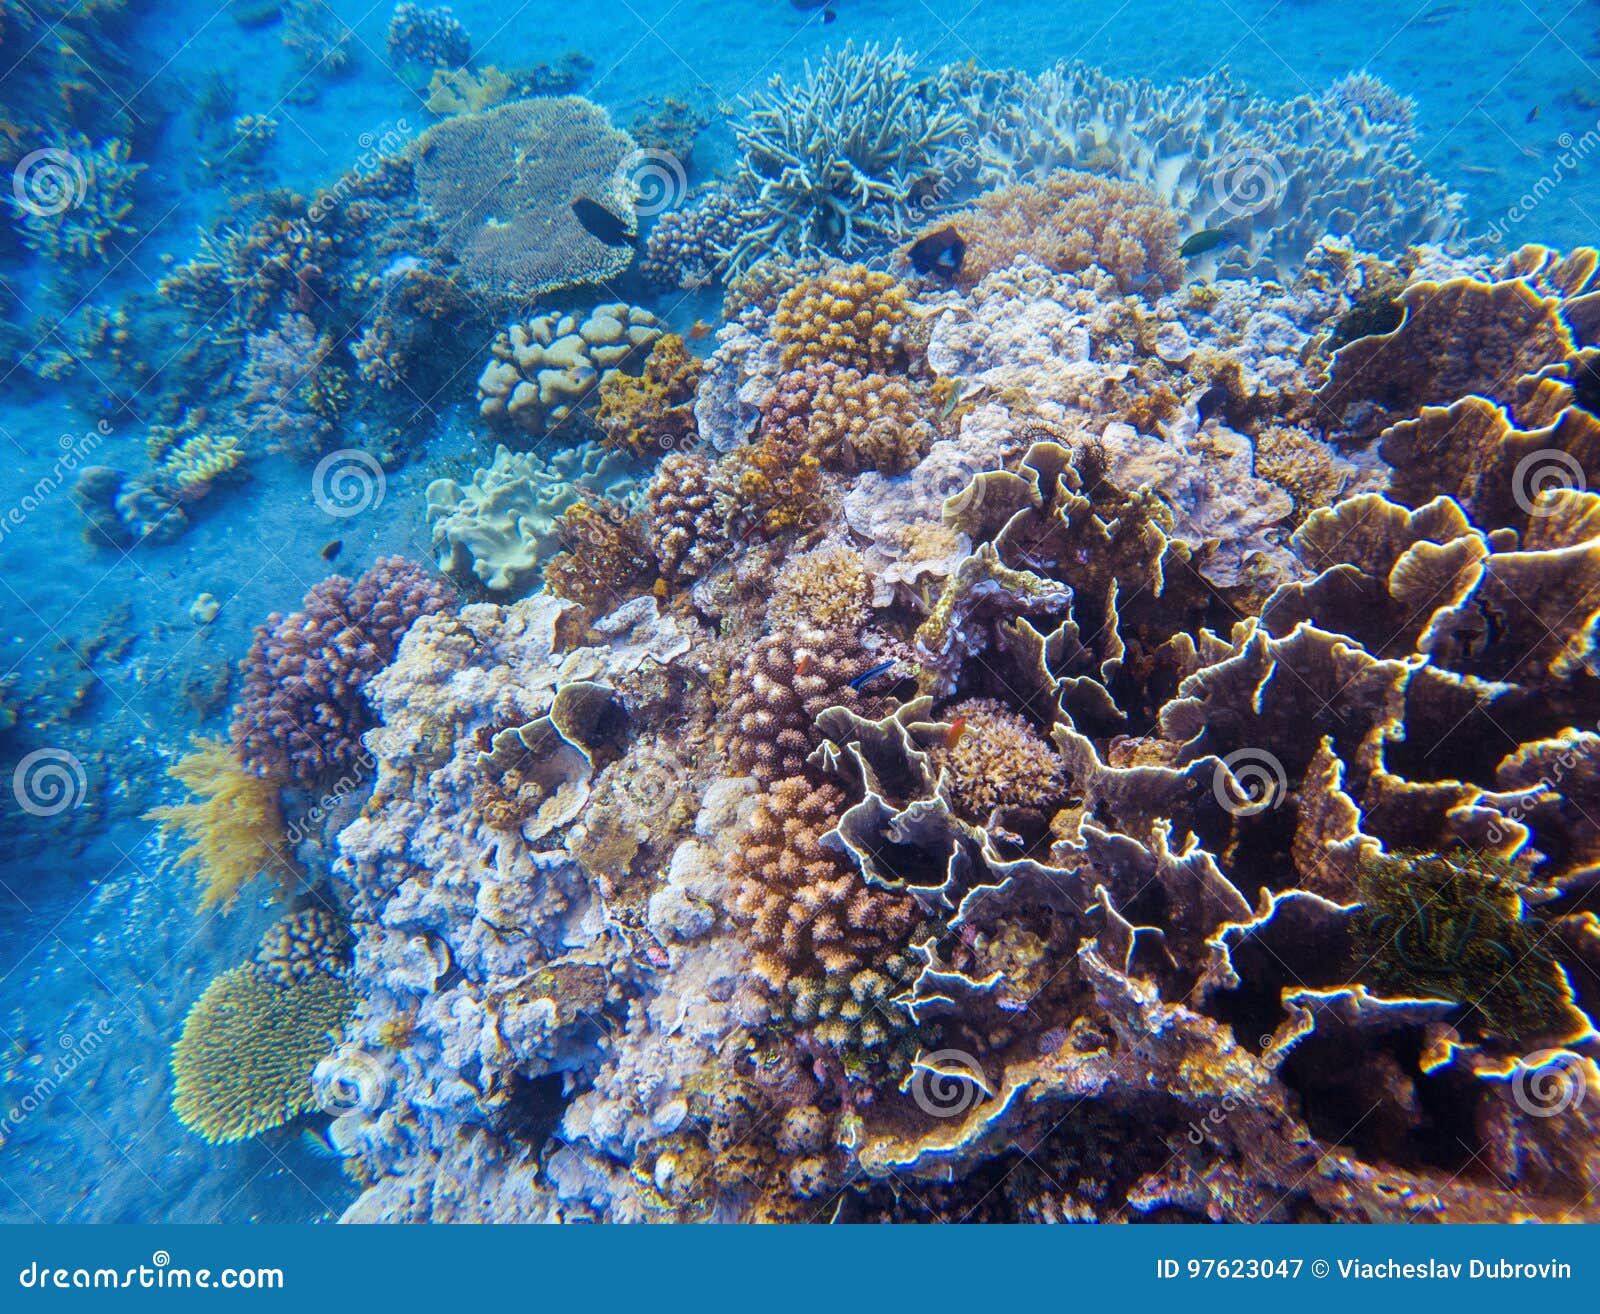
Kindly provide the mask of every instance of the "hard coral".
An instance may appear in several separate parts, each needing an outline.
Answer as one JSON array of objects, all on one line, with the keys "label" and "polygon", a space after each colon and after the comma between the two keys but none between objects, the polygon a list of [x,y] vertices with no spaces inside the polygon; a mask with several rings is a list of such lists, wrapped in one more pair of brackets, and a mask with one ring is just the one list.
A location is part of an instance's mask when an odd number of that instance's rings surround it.
[{"label": "hard coral", "polygon": [[203,882],[199,908],[232,906],[242,888],[261,873],[276,879],[281,889],[292,888],[298,876],[285,833],[277,786],[246,768],[228,745],[217,739],[195,739],[192,751],[168,768],[167,774],[182,784],[193,797],[191,801],[154,808],[145,817],[159,822],[166,833],[182,833],[189,843],[176,862],[194,868]]},{"label": "hard coral", "polygon": [[648,488],[649,540],[664,577],[672,582],[693,579],[704,573],[727,550],[727,522],[721,509],[712,464],[698,454],[672,453],[663,460]]},{"label": "hard coral", "polygon": [[1061,798],[1067,784],[1062,760],[1026,719],[995,699],[968,699],[945,710],[941,715],[954,729],[930,751],[934,764],[945,772],[946,786],[955,809],[967,820],[984,825],[996,809],[1050,810]]},{"label": "hard coral", "polygon": [[958,275],[961,286],[969,287],[1023,255],[1055,273],[1077,273],[1095,265],[1112,275],[1122,293],[1142,293],[1152,299],[1179,286],[1184,276],[1177,254],[1181,239],[1177,214],[1154,192],[1141,184],[1078,171],[1062,171],[1038,181],[1019,182],[983,194],[972,207],[940,220],[939,227],[954,227],[966,244]]},{"label": "hard coral", "polygon": [[600,406],[597,421],[608,445],[641,454],[681,447],[694,440],[696,433],[693,405],[703,366],[687,349],[681,336],[667,333],[655,342],[638,378],[615,370],[605,376],[599,385]]},{"label": "hard coral", "polygon": [[747,228],[757,221],[760,212],[724,191],[714,189],[689,206],[661,214],[646,239],[640,261],[640,273],[653,286],[689,291],[697,290],[720,281],[726,271],[729,254]]},{"label": "hard coral", "polygon": [[578,602],[596,614],[611,610],[650,587],[657,567],[644,531],[642,517],[632,516],[618,503],[587,498],[574,503],[563,515],[557,529],[567,549],[551,558],[544,567],[544,582],[551,593]]},{"label": "hard coral", "polygon": [[310,782],[358,765],[362,756],[361,735],[373,723],[363,686],[392,660],[403,636],[417,618],[450,608],[454,592],[416,565],[399,556],[380,559],[353,583],[337,574],[311,588],[301,610],[288,615],[274,614],[257,631],[244,667],[244,690],[231,731],[236,749],[249,770],[272,780]]},{"label": "hard coral", "polygon": [[761,433],[779,440],[794,451],[808,453],[826,467],[845,470],[876,469],[888,474],[900,474],[916,463],[933,442],[934,432],[923,401],[906,381],[881,374],[869,374],[823,359],[780,376],[762,423]]},{"label": "hard coral", "polygon": [[795,284],[778,299],[772,337],[781,347],[784,368],[822,361],[866,371],[891,369],[904,364],[908,353],[904,334],[909,315],[909,291],[890,274],[858,265],[834,267]]}]

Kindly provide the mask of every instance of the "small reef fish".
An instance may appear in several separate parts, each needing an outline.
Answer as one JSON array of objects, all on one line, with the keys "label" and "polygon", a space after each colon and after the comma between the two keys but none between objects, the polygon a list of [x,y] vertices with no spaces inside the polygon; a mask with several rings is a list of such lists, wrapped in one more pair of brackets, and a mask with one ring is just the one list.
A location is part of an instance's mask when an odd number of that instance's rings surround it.
[{"label": "small reef fish", "polygon": [[1225,386],[1218,384],[1210,387],[1200,394],[1196,402],[1196,408],[1198,423],[1203,426],[1211,417],[1224,414],[1231,401],[1231,394]]},{"label": "small reef fish", "polygon": [[319,553],[321,559],[332,562],[339,555],[343,547],[342,539],[336,539],[325,544]]},{"label": "small reef fish", "polygon": [[876,665],[849,682],[849,687],[858,691],[863,688],[865,684],[891,669],[895,664],[895,660],[889,660]]},{"label": "small reef fish", "polygon": [[1189,236],[1179,248],[1179,257],[1185,259],[1208,252],[1234,240],[1224,229],[1203,229]]},{"label": "small reef fish", "polygon": [[684,336],[691,341],[698,341],[704,339],[713,331],[711,326],[702,319],[697,318]]},{"label": "small reef fish", "polygon": [[967,730],[967,719],[963,716],[958,716],[951,725],[946,736],[946,750],[952,750],[957,746]]},{"label": "small reef fish", "polygon": [[621,218],[605,206],[588,196],[580,195],[572,200],[570,204],[573,215],[590,234],[606,245],[616,247],[631,247],[634,243],[634,238]]},{"label": "small reef fish", "polygon": [[1529,111],[1525,119],[1525,123],[1531,124],[1536,121],[1540,113],[1541,107],[1539,104],[1535,104]]},{"label": "small reef fish", "polygon": [[921,274],[951,280],[959,273],[965,256],[965,241],[954,227],[947,226],[916,240],[909,249],[908,257],[914,269]]}]

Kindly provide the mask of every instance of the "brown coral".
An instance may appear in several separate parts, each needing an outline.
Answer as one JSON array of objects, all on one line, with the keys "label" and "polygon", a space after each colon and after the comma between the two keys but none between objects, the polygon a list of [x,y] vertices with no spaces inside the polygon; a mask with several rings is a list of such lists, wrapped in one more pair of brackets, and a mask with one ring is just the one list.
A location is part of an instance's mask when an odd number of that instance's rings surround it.
[{"label": "brown coral", "polygon": [[786,563],[773,581],[773,591],[767,614],[770,622],[777,627],[814,627],[826,630],[857,631],[866,620],[874,583],[872,573],[860,553],[848,547],[826,547],[795,556]]},{"label": "brown coral", "polygon": [[940,221],[938,227],[953,227],[967,244],[958,279],[965,288],[976,284],[986,275],[1024,255],[1057,273],[1076,273],[1096,265],[1114,276],[1122,293],[1147,292],[1153,296],[1177,288],[1184,277],[1177,256],[1180,239],[1177,214],[1152,191],[1140,184],[1078,171],[1062,171],[1035,183],[1020,183],[987,192],[972,207]]},{"label": "brown coral", "polygon": [[654,575],[654,562],[640,516],[630,516],[622,505],[605,498],[584,498],[565,510],[558,529],[568,548],[545,563],[544,580],[551,592],[579,603],[596,613],[607,611],[648,588]]},{"label": "brown coral", "polygon": [[1066,783],[1062,759],[1024,718],[994,699],[969,699],[947,710],[941,717],[953,727],[944,741],[935,745],[931,753],[934,764],[945,772],[945,785],[955,809],[968,820],[982,825],[997,808],[1044,810],[1060,800]]},{"label": "brown coral", "polygon": [[727,546],[726,530],[718,503],[713,468],[705,458],[694,454],[675,453],[665,457],[652,480],[648,492],[650,545],[660,566],[662,576],[672,582],[697,578],[721,557]]},{"label": "brown coral", "polygon": [[782,363],[787,370],[813,361],[828,361],[866,371],[880,371],[903,365],[907,354],[904,333],[909,314],[909,292],[889,274],[854,265],[826,270],[791,287],[778,301],[773,330],[774,340],[781,345]]},{"label": "brown coral", "polygon": [[737,449],[729,481],[731,494],[725,499],[730,516],[738,525],[768,538],[813,522],[820,511],[819,459],[808,453],[796,453],[786,443],[767,438]]},{"label": "brown coral", "polygon": [[762,425],[763,434],[781,439],[796,450],[807,452],[829,468],[845,470],[877,469],[890,474],[902,473],[918,460],[933,442],[934,433],[923,404],[905,380],[843,366],[826,359],[789,372],[780,378]]},{"label": "brown coral", "polygon": [[598,423],[607,445],[642,454],[658,449],[676,450],[696,437],[693,401],[704,365],[688,351],[680,335],[666,334],[655,343],[638,378],[617,371],[601,380]]}]

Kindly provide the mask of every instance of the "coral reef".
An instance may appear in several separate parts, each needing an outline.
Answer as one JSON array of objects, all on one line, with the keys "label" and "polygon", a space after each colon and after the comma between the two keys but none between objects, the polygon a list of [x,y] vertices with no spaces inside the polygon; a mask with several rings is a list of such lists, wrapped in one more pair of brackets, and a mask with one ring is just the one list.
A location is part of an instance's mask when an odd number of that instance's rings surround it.
[{"label": "coral reef", "polygon": [[[522,100],[477,113],[457,115],[431,127],[409,151],[421,203],[442,223],[441,239],[459,263],[462,276],[472,291],[498,302],[524,303],[557,290],[600,283],[627,268],[634,256],[636,186],[622,163],[637,147],[632,138],[612,125],[605,110],[580,97]],[[600,240],[579,220],[572,203],[582,198],[611,214],[625,239],[614,243]]]},{"label": "coral reef", "polygon": [[272,615],[256,631],[244,668],[243,693],[230,731],[240,759],[252,771],[272,781],[314,782],[345,769],[357,769],[363,757],[361,737],[372,721],[364,688],[393,657],[404,634],[419,617],[449,609],[454,599],[449,588],[403,557],[382,558],[353,582],[336,574],[310,588],[299,611]]},{"label": "coral reef", "polygon": [[147,166],[133,161],[128,142],[114,137],[95,145],[80,132],[68,137],[64,148],[47,147],[24,157],[15,171],[12,197],[7,197],[25,244],[57,263],[101,261],[139,234],[127,220],[134,208],[133,185]]},{"label": "coral reef", "polygon": [[546,461],[533,453],[514,453],[499,445],[491,465],[478,468],[467,487],[445,477],[431,482],[426,489],[427,514],[440,570],[458,577],[473,576],[487,589],[502,592],[523,588],[536,578],[541,562],[547,561],[563,541],[561,525],[563,515],[589,495],[626,499],[634,490],[634,471],[626,457],[589,443],[559,451]]},{"label": "coral reef", "polygon": [[172,1053],[174,1113],[183,1125],[213,1144],[243,1140],[282,1125],[316,1106],[311,1073],[335,1044],[354,1013],[358,997],[347,976],[347,963],[328,927],[301,914],[292,926],[276,925],[265,934],[255,961],[229,970],[212,981],[190,1011]]},{"label": "coral reef", "polygon": [[198,907],[231,907],[242,888],[259,875],[272,876],[285,891],[296,884],[299,873],[290,853],[276,786],[246,768],[229,745],[217,739],[196,739],[191,752],[166,769],[193,797],[190,801],[157,807],[145,815],[160,824],[164,832],[182,834],[189,844],[177,857],[177,865],[193,867],[203,883]]},{"label": "coral reef", "polygon": [[740,157],[734,195],[755,213],[728,250],[727,268],[740,274],[765,256],[854,255],[872,243],[890,244],[913,229],[967,121],[951,103],[946,75],[921,80],[913,75],[917,60],[897,45],[889,50],[850,43],[829,53],[793,87],[775,74],[767,90],[750,98],[734,129]]},{"label": "coral reef", "polygon": [[641,275],[653,286],[691,291],[717,284],[725,277],[731,253],[747,229],[759,221],[761,210],[741,202],[724,190],[712,190],[688,205],[662,214],[651,228],[642,248],[639,266]]},{"label": "coral reef", "polygon": [[494,339],[489,360],[477,382],[481,414],[497,426],[511,426],[535,438],[563,428],[581,438],[601,402],[603,384],[618,374],[638,374],[665,332],[651,312],[623,303],[601,304],[584,315],[546,313],[512,325]]},{"label": "coral reef", "polygon": [[711,463],[701,456],[674,452],[663,459],[651,481],[647,492],[650,545],[666,579],[685,580],[700,576],[726,549],[728,528]]},{"label": "coral reef", "polygon": [[789,288],[777,301],[772,337],[782,348],[782,364],[788,368],[820,360],[864,370],[883,369],[904,363],[907,350],[904,335],[908,318],[908,290],[887,273],[856,265],[830,268]]},{"label": "coral reef", "polygon": [[681,336],[666,333],[654,343],[638,378],[616,369],[604,374],[599,385],[600,406],[596,421],[608,444],[638,454],[683,447],[697,438],[693,405],[703,366],[687,349]]},{"label": "coral reef", "polygon": [[469,35],[448,6],[425,8],[407,0],[401,0],[392,13],[386,36],[387,53],[391,64],[398,68],[410,65],[423,70],[458,69],[467,64],[472,57],[472,43]]}]

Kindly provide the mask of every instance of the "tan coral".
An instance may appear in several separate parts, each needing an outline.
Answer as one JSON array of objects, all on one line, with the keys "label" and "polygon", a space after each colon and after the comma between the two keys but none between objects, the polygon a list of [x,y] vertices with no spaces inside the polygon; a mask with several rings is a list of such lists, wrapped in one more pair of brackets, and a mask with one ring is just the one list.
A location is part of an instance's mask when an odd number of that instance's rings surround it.
[{"label": "tan coral", "polygon": [[857,265],[831,268],[795,284],[778,299],[772,335],[781,348],[783,365],[787,370],[808,362],[825,360],[864,371],[884,370],[902,364],[907,356],[904,335],[909,316],[909,291],[889,274]]}]

